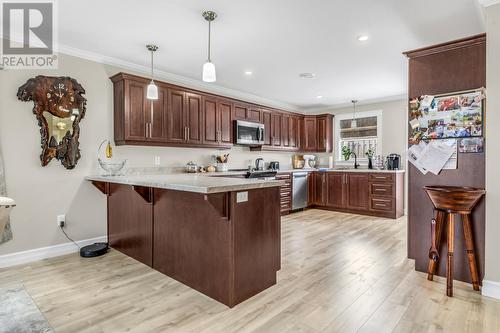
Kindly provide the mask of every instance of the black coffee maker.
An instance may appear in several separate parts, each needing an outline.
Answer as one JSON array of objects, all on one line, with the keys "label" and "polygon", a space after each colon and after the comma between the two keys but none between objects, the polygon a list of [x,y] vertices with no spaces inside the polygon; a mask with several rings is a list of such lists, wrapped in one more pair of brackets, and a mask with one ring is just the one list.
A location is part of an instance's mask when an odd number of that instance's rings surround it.
[{"label": "black coffee maker", "polygon": [[387,169],[390,170],[399,170],[400,168],[401,160],[401,156],[398,154],[389,154],[387,157]]}]

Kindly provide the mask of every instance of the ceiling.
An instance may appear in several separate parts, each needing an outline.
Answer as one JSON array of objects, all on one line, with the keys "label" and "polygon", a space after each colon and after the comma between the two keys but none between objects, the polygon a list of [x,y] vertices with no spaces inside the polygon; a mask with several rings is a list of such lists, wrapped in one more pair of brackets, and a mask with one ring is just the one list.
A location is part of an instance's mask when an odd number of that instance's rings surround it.
[{"label": "ceiling", "polygon": [[[212,59],[217,69],[217,82],[212,85],[217,88],[226,88],[274,101],[298,110],[309,110],[345,106],[353,97],[365,103],[400,98],[406,93],[406,60],[401,52],[484,32],[484,18],[478,0],[355,0],[350,1],[318,0],[153,0],[146,1],[126,0],[63,0],[59,3],[59,42],[63,47],[83,50],[140,66],[149,66],[149,54],[144,45],[152,41],[160,47],[156,57],[156,67],[161,71],[201,82],[201,68],[207,57],[207,24],[201,16],[203,10],[215,10],[219,16],[212,26]],[[298,77],[303,71],[317,74],[313,80]],[[367,42],[361,42],[356,39],[361,35],[370,36]],[[251,76],[245,75],[244,71],[253,71]]]}]

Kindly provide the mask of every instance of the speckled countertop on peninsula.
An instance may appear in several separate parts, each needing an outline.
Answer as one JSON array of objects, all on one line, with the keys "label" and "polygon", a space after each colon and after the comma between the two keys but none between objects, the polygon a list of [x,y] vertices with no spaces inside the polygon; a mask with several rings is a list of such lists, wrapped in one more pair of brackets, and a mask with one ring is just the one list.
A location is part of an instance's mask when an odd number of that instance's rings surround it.
[{"label": "speckled countertop on peninsula", "polygon": [[[134,175],[112,176],[96,175],[85,177],[86,180],[141,186],[183,191],[193,192],[205,194],[254,189],[280,186],[284,184],[284,181],[278,180],[270,180],[252,179],[224,177],[218,173],[208,175],[206,174],[165,174],[143,175]],[[217,175],[219,177],[212,177]]]}]

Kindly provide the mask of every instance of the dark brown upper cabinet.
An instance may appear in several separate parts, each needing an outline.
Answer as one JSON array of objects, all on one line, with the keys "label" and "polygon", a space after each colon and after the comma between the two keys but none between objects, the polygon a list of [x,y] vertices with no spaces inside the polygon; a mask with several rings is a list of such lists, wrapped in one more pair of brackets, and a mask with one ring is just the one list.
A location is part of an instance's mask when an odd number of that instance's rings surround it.
[{"label": "dark brown upper cabinet", "polygon": [[307,152],[332,152],[333,148],[333,116],[329,114],[313,116],[304,116],[304,133],[303,150]]},{"label": "dark brown upper cabinet", "polygon": [[231,116],[232,112],[232,104],[229,100],[221,99],[211,96],[203,96],[204,122],[203,144],[223,147],[232,145],[232,120]]},{"label": "dark brown upper cabinet", "polygon": [[272,115],[272,111],[268,110],[263,110],[262,113],[262,122],[264,125],[264,146],[271,146],[272,142]]},{"label": "dark brown upper cabinet", "polygon": [[159,99],[152,101],[146,98],[147,81],[139,80],[116,78],[114,86],[114,135],[116,144],[138,144],[150,142],[165,142],[166,138],[166,113],[168,96],[166,87],[159,85],[158,89]]},{"label": "dark brown upper cabinet", "polygon": [[294,113],[267,108],[237,100],[197,91],[158,81],[159,99],[151,101],[146,98],[146,92],[150,79],[123,73],[119,73],[111,78],[114,85],[114,126],[115,144],[120,145],[153,145],[195,147],[207,147],[230,148],[233,143],[233,120],[241,120],[259,122],[265,125],[264,143],[263,147],[251,147],[252,150],[331,152],[333,145],[332,115],[306,116]]},{"label": "dark brown upper cabinet", "polygon": [[272,146],[278,147],[282,147],[283,140],[282,133],[282,114],[278,112],[273,112],[272,116],[271,129],[272,142]]},{"label": "dark brown upper cabinet", "polygon": [[247,118],[248,121],[259,122],[261,122],[262,118],[262,111],[260,108],[254,107],[253,106],[248,109]]}]

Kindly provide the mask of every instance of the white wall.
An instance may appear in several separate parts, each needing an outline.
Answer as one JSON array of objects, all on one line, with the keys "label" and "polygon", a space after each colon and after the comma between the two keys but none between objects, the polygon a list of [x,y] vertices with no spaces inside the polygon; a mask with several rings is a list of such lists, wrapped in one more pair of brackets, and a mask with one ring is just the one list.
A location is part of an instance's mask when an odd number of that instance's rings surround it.
[{"label": "white wall", "polygon": [[[498,4],[487,8],[487,92],[486,151],[486,231],[485,246],[486,244],[485,263],[485,280],[500,282],[500,262],[498,258],[500,251],[500,224],[499,220],[500,212],[500,175],[499,171],[500,167],[500,158],[498,146],[500,142],[500,132],[498,129],[500,125],[500,4]],[[498,292],[497,297],[500,297],[500,289]]]},{"label": "white wall", "polygon": [[[382,132],[382,155],[387,155],[391,153],[396,153],[401,155],[402,159],[402,164],[404,167],[405,163],[407,140],[407,108],[408,102],[404,99],[400,100],[362,105],[357,107],[357,112],[382,110],[382,123],[383,121]],[[328,110],[320,113],[330,113],[334,115],[345,114],[347,113],[352,114],[353,110],[351,106],[345,108]],[[322,155],[322,164],[325,164],[325,155]],[[334,143],[334,148],[337,149],[336,143]]]},{"label": "white wall", "polygon": [[[0,246],[0,255],[68,242],[56,226],[56,215],[67,214],[67,231],[76,241],[106,235],[106,201],[104,196],[82,178],[96,171],[96,151],[100,142],[106,138],[112,139],[112,84],[108,78],[121,70],[116,68],[70,56],[60,55],[58,71],[10,70],[0,71],[0,143],[5,163],[7,188],[9,195],[17,201],[17,206],[13,211],[11,221],[14,239]],[[66,170],[59,162],[54,160],[46,167],[41,167],[39,157],[41,151],[39,128],[32,112],[33,103],[18,101],[16,95],[18,87],[35,75],[61,75],[74,77],[86,89],[87,113],[81,124],[80,145],[82,156],[75,170]],[[214,149],[170,148],[157,147],[117,147],[114,154],[128,159],[130,167],[152,167],[154,163],[154,156],[161,156],[162,166],[181,167],[190,161],[206,165],[211,161],[210,156],[218,152]],[[251,152],[246,148],[236,147],[230,151],[230,168],[244,168],[258,157],[263,157],[266,161],[277,160],[284,167],[291,167],[291,153]]]}]

